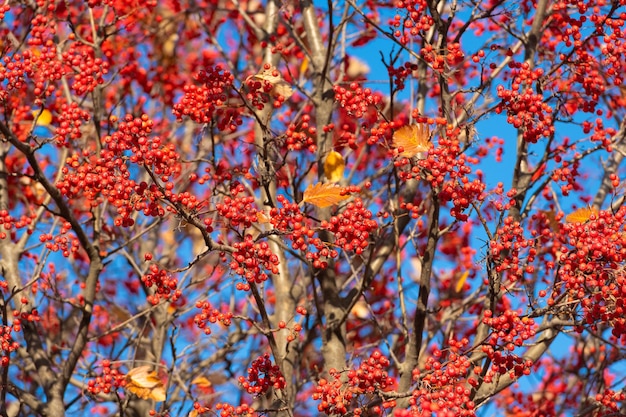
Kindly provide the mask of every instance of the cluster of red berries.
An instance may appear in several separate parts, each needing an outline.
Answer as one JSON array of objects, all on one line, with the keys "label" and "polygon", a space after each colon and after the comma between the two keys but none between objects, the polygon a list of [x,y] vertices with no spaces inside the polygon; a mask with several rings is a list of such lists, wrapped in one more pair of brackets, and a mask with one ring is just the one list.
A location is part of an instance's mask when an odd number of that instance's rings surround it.
[{"label": "cluster of red berries", "polygon": [[335,238],[334,244],[340,247],[346,251],[353,251],[357,254],[361,254],[365,248],[369,245],[370,234],[378,228],[378,224],[376,220],[372,219],[373,215],[365,206],[360,198],[356,198],[353,202],[348,203],[344,210],[340,213],[332,217],[327,221],[321,221],[321,227],[331,232]]},{"label": "cluster of red berries", "polygon": [[449,346],[447,350],[434,349],[432,354],[425,363],[423,376],[417,369],[412,376],[417,380],[419,388],[415,390],[409,402],[411,406],[410,411],[416,411],[421,410],[426,416],[434,413],[438,416],[451,417],[456,416],[475,417],[475,404],[470,398],[471,392],[466,383],[472,386],[477,386],[477,379],[468,376],[471,372],[480,373],[480,368],[473,370],[469,358],[461,352],[470,342],[465,338],[457,341],[453,339],[449,340]]},{"label": "cluster of red berries", "polygon": [[504,221],[502,226],[498,231],[495,240],[490,242],[490,255],[497,262],[496,271],[499,273],[506,273],[511,280],[516,281],[521,280],[525,273],[533,273],[534,269],[533,265],[537,252],[534,238],[524,238],[524,229],[520,223],[515,221],[511,217],[507,217]]},{"label": "cluster of red berries", "polygon": [[[247,234],[242,242],[237,242],[232,245],[235,249],[230,266],[233,271],[244,278],[249,283],[262,283],[268,279],[267,271],[277,275],[279,262],[278,256],[273,253],[270,248],[268,243],[264,241],[259,242],[255,242],[252,236]],[[249,286],[237,286],[240,289],[248,290]]]},{"label": "cluster of red berries", "polygon": [[262,356],[254,360],[247,371],[248,375],[247,378],[242,376],[239,377],[239,382],[244,389],[250,394],[255,396],[259,396],[265,393],[271,388],[277,390],[284,389],[286,382],[278,366],[273,364],[270,358],[270,355],[266,353]]},{"label": "cluster of red berries", "polygon": [[563,159],[560,167],[555,168],[552,173],[552,180],[555,182],[564,182],[565,184],[561,185],[561,191],[564,196],[568,196],[571,191],[578,191],[582,189],[580,182],[580,174],[579,169],[580,165],[580,161],[573,161],[573,162]]},{"label": "cluster of red berries", "polygon": [[7,210],[0,210],[0,224],[5,231],[4,231],[0,232],[0,239],[3,239],[7,237],[6,231],[9,231],[11,233],[11,237],[13,238],[15,230],[27,227],[31,224],[35,214],[27,215],[21,215],[19,219],[17,219],[10,215]]},{"label": "cluster of red berries", "polygon": [[[323,378],[319,380],[312,396],[313,400],[319,401],[318,410],[328,415],[343,415],[351,411],[357,416],[365,414],[367,410],[359,407],[354,407],[354,402],[363,397],[374,395],[393,388],[396,381],[384,370],[389,367],[390,361],[377,349],[372,353],[368,359],[362,362],[356,370],[348,370],[347,375],[347,383],[343,382],[341,373],[333,369],[328,370],[332,381]],[[396,405],[394,400],[381,402],[382,408],[392,408]],[[379,405],[373,413],[380,415],[382,411]]]},{"label": "cluster of red berries", "polygon": [[559,261],[562,265],[558,271],[558,275],[571,299],[581,300],[585,322],[590,324],[601,322],[612,327],[613,336],[620,337],[626,334],[626,281],[623,264],[626,259],[626,236],[623,230],[626,208],[622,207],[615,215],[604,210],[594,215],[585,223],[566,223],[561,229],[565,241]]},{"label": "cluster of red berries", "polygon": [[215,208],[220,215],[232,227],[237,229],[240,225],[245,229],[251,227],[253,223],[257,223],[259,219],[259,212],[254,203],[255,200],[253,196],[229,197],[231,196],[225,196],[222,202],[216,204]]},{"label": "cluster of red berries", "polygon": [[214,408],[219,411],[219,417],[253,417],[257,416],[257,412],[253,408],[246,404],[242,404],[238,406],[234,406],[227,403],[217,403]]},{"label": "cluster of red berries", "polygon": [[382,98],[380,94],[372,91],[370,88],[362,88],[357,82],[352,82],[348,88],[340,86],[334,86],[335,96],[335,100],[339,102],[340,106],[346,110],[348,114],[358,118],[360,118],[367,113],[368,106],[376,106],[381,102]]},{"label": "cluster of red berries", "polygon": [[55,130],[55,140],[58,145],[67,147],[71,144],[70,140],[74,140],[80,138],[82,134],[80,129],[83,123],[89,121],[90,117],[89,113],[79,107],[77,103],[73,102],[69,105],[65,103],[61,105],[57,120],[57,126]]},{"label": "cluster of red berries", "polygon": [[[327,248],[326,244],[318,237],[315,237],[315,231],[306,224],[304,215],[301,212],[298,204],[289,202],[286,197],[280,195],[276,198],[282,207],[278,208],[272,208],[270,212],[270,221],[274,228],[280,232],[286,234],[286,237],[292,241],[292,249],[301,251],[306,253],[306,258],[313,262],[313,267],[322,269],[326,267],[328,263],[322,258],[334,258],[338,256],[338,251]],[[317,251],[310,250],[310,246],[316,247]]]},{"label": "cluster of red berries", "polygon": [[155,287],[155,294],[147,296],[147,300],[153,305],[156,305],[163,299],[169,300],[175,302],[182,294],[181,290],[177,290],[178,281],[177,278],[172,277],[168,272],[162,269],[155,263],[149,266],[149,272],[141,277],[142,282],[148,287]]},{"label": "cluster of red berries", "polygon": [[10,326],[0,326],[0,367],[5,367],[9,365],[10,359],[10,354],[15,351],[21,346],[12,338],[12,332],[21,330],[21,326],[19,323],[19,319],[17,319],[17,326],[15,323]]},{"label": "cluster of red berries", "polygon": [[493,331],[487,343],[494,348],[502,345],[507,351],[512,352],[517,347],[521,347],[525,341],[530,339],[536,335],[537,326],[533,319],[528,317],[520,317],[516,311],[509,309],[495,318],[490,310],[485,311],[483,321],[487,325],[492,328]]},{"label": "cluster of red berries", "polygon": [[391,65],[387,68],[390,79],[392,79],[397,91],[404,90],[405,86],[405,82],[406,78],[410,77],[418,68],[417,64],[410,62],[406,62],[403,64],[396,68]]},{"label": "cluster of red berries", "polygon": [[[101,195],[117,208],[119,217],[115,219],[115,225],[129,227],[135,224],[131,214],[136,211],[140,211],[149,216],[162,216],[166,213],[161,201],[163,194],[157,184],[137,183],[131,179],[128,162],[139,165],[151,170],[162,181],[166,182],[166,197],[172,198],[173,183],[168,181],[174,176],[180,173],[181,169],[179,158],[172,145],[164,145],[159,137],[149,138],[152,128],[152,122],[146,114],[139,118],[135,118],[131,115],[127,115],[114,134],[104,138],[105,146],[98,159],[92,157],[90,161],[81,162],[78,155],[74,155],[68,159],[63,170],[64,176],[57,186],[62,193],[70,199],[83,195],[93,204],[99,204],[102,200]],[[195,203],[195,199],[185,201]],[[130,156],[125,155],[130,151]]]},{"label": "cluster of red berries", "polygon": [[209,323],[213,324],[219,322],[226,326],[230,326],[233,315],[233,313],[229,311],[224,313],[217,309],[213,308],[208,301],[198,301],[196,304],[196,308],[203,310],[200,314],[196,314],[194,318],[194,322],[199,329],[203,329],[205,334],[211,334],[211,330],[208,326]]},{"label": "cluster of red berries", "polygon": [[497,95],[502,100],[494,110],[499,114],[506,110],[508,123],[519,129],[523,129],[523,137],[526,142],[535,143],[542,137],[549,138],[554,132],[552,109],[544,100],[543,94],[537,93],[532,89],[532,84],[537,82],[543,75],[543,68],[532,69],[528,63],[513,62],[508,65],[513,68],[511,75],[513,82],[510,90],[501,85],[497,86]]},{"label": "cluster of red berries", "polygon": [[87,384],[87,392],[92,395],[97,395],[101,393],[108,394],[117,390],[117,389],[126,385],[126,379],[125,375],[115,368],[113,368],[111,362],[105,359],[102,363],[102,374],[93,379],[89,380]]},{"label": "cluster of red berries", "polygon": [[202,85],[186,84],[183,88],[184,95],[180,102],[174,105],[173,112],[176,117],[180,120],[185,116],[198,123],[209,123],[218,115],[218,127],[221,131],[227,128],[235,128],[242,123],[239,111],[230,115],[226,110],[226,105],[233,88],[234,77],[230,72],[225,70],[219,65],[218,65],[199,72],[195,77],[196,81]]},{"label": "cluster of red berries", "polygon": [[95,52],[92,47],[77,42],[71,44],[68,49],[61,54],[62,62],[74,69],[75,73],[70,87],[77,95],[81,96],[92,91],[100,84],[104,83],[104,77],[108,72],[109,64],[101,59],[94,56]]},{"label": "cluster of red berries", "polygon": [[46,248],[51,251],[56,252],[61,251],[63,256],[67,258],[72,254],[76,254],[81,246],[80,243],[76,237],[72,235],[67,236],[71,229],[71,224],[65,221],[56,237],[51,234],[42,233],[39,237],[40,242],[45,243]]},{"label": "cluster of red berries", "polygon": [[305,148],[314,153],[317,148],[316,143],[317,128],[310,125],[310,116],[306,114],[302,116],[301,122],[297,125],[294,123],[289,124],[284,136],[286,136],[285,143],[289,150],[300,150]]},{"label": "cluster of red berries", "polygon": [[429,14],[425,13],[428,9],[428,5],[426,1],[422,0],[400,0],[395,2],[395,7],[400,10],[406,10],[406,16],[396,14],[390,24],[394,29],[394,35],[400,42],[404,44],[408,43],[411,38],[419,35],[419,33],[428,31],[434,23],[433,19]]}]

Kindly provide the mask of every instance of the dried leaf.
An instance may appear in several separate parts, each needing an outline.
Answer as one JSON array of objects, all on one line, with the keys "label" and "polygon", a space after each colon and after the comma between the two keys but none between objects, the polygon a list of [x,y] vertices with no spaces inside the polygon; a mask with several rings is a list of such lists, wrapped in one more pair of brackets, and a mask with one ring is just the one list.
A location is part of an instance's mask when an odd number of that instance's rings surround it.
[{"label": "dried leaf", "polygon": [[271,91],[272,96],[282,96],[285,100],[290,98],[293,93],[293,88],[282,77],[281,73],[273,66],[267,69],[264,69],[260,72],[252,76],[252,78],[270,83],[273,87]]},{"label": "dried leaf", "polygon": [[152,399],[156,401],[165,401],[166,395],[164,385],[161,380],[157,375],[156,371],[150,371],[150,366],[144,365],[130,370],[126,376],[126,389],[140,398],[145,399]]},{"label": "dried leaf", "polygon": [[192,384],[196,385],[201,388],[207,388],[212,386],[212,385],[211,381],[204,376],[199,376],[192,380]]},{"label": "dried leaf", "polygon": [[341,154],[335,151],[331,151],[326,158],[324,162],[324,172],[327,179],[332,182],[337,182],[341,180],[343,176],[345,166],[345,162]]},{"label": "dried leaf", "polygon": [[401,149],[400,155],[407,157],[412,157],[422,153],[427,152],[430,146],[430,134],[428,125],[424,124],[415,124],[402,127],[393,133],[393,144],[394,148]]},{"label": "dried leaf", "polygon": [[566,216],[565,221],[568,223],[585,223],[589,220],[592,215],[597,217],[598,212],[595,208],[591,207],[584,207],[580,208]]},{"label": "dried leaf", "polygon": [[460,293],[463,289],[466,281],[469,275],[469,270],[466,270],[465,272],[460,275],[455,285],[455,291],[456,293]]},{"label": "dried leaf", "polygon": [[262,211],[258,211],[257,214],[257,222],[261,224],[269,223],[270,221],[270,219],[266,213]]},{"label": "dried leaf", "polygon": [[52,121],[52,114],[49,110],[45,109],[41,111],[33,111],[33,116],[36,120],[36,125],[39,126],[48,126]]},{"label": "dried leaf", "polygon": [[351,314],[356,317],[360,319],[365,319],[369,317],[369,311],[368,306],[366,302],[362,300],[359,300],[353,307],[351,311]]},{"label": "dried leaf", "polygon": [[334,184],[330,183],[322,184],[324,183],[318,183],[314,185],[312,184],[305,190],[302,202],[305,202],[321,208],[327,207],[338,203],[349,198],[349,195],[342,195],[341,192],[342,188]]}]

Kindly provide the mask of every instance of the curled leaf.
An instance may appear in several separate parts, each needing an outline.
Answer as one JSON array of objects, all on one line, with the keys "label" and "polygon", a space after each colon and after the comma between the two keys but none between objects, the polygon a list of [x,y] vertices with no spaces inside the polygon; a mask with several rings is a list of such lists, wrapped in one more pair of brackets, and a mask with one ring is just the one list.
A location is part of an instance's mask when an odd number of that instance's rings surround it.
[{"label": "curled leaf", "polygon": [[340,181],[343,176],[345,166],[345,162],[341,154],[335,151],[331,151],[326,158],[324,162],[324,172],[327,179],[332,182],[336,182]]},{"label": "curled leaf", "polygon": [[338,203],[349,198],[349,196],[342,194],[342,188],[334,184],[330,183],[322,184],[324,183],[319,183],[315,184],[312,184],[305,190],[302,202],[308,203],[321,208],[327,207]]},{"label": "curled leaf", "polygon": [[130,370],[126,376],[126,389],[141,399],[150,399],[161,402],[166,400],[166,394],[164,384],[157,375],[156,371],[150,371],[150,366],[144,365]]},{"label": "curled leaf", "polygon": [[424,124],[414,124],[401,127],[393,133],[393,147],[399,150],[401,156],[409,157],[409,158],[428,151],[430,144],[430,133],[428,125]]},{"label": "curled leaf", "polygon": [[32,114],[36,121],[36,125],[39,126],[48,126],[52,121],[52,114],[49,110],[45,109],[41,110],[43,111],[33,111]]},{"label": "curled leaf", "polygon": [[285,100],[290,98],[293,93],[293,89],[290,84],[285,81],[282,77],[281,73],[274,66],[264,69],[251,77],[258,80],[265,81],[272,85],[271,95],[275,97],[282,96]]},{"label": "curled leaf", "polygon": [[565,221],[568,223],[585,223],[590,220],[591,216],[597,216],[598,212],[595,208],[591,207],[584,207],[580,208],[566,216]]}]

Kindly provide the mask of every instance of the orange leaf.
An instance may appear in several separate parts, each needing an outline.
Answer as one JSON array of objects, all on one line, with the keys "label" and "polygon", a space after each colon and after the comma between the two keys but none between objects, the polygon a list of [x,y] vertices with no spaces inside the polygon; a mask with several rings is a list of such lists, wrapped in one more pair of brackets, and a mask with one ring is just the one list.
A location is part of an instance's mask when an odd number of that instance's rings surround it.
[{"label": "orange leaf", "polygon": [[589,220],[592,215],[597,217],[598,212],[595,208],[591,207],[584,207],[580,208],[566,216],[565,221],[568,223],[585,223]]},{"label": "orange leaf", "polygon": [[465,283],[469,275],[469,270],[466,270],[458,279],[455,285],[455,291],[456,293],[460,293],[463,289]]},{"label": "orange leaf", "polygon": [[156,371],[150,371],[150,366],[146,365],[129,370],[126,376],[126,389],[140,398],[145,399],[152,399],[156,401],[165,401],[166,397],[166,394],[163,382],[161,380],[157,375]]},{"label": "orange leaf", "polygon": [[345,162],[341,154],[335,151],[331,151],[326,158],[323,165],[325,175],[328,180],[332,182],[336,182],[340,181],[343,176],[345,166]]},{"label": "orange leaf", "polygon": [[401,127],[393,133],[393,146],[397,149],[401,150],[400,155],[407,157],[412,157],[424,152],[427,152],[430,147],[430,134],[428,125],[424,124],[414,124]]},{"label": "orange leaf", "polygon": [[349,195],[342,195],[341,192],[342,188],[334,184],[330,183],[322,184],[321,182],[314,185],[312,184],[305,190],[302,202],[305,202],[321,208],[327,207],[338,203],[349,198]]}]

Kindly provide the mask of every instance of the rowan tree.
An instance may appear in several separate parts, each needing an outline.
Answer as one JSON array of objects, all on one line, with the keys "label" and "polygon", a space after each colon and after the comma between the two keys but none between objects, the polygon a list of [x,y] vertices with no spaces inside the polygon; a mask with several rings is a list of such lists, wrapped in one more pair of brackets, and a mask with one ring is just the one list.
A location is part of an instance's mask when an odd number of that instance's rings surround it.
[{"label": "rowan tree", "polygon": [[626,349],[626,212],[620,167],[626,153],[625,0],[453,0],[338,1],[218,0],[13,0],[0,3],[0,333],[0,416],[60,416],[69,415],[171,416],[484,416],[614,416],[626,414],[623,372]]}]

